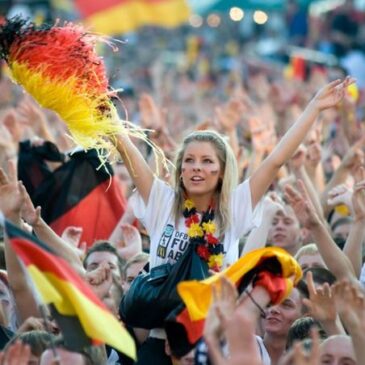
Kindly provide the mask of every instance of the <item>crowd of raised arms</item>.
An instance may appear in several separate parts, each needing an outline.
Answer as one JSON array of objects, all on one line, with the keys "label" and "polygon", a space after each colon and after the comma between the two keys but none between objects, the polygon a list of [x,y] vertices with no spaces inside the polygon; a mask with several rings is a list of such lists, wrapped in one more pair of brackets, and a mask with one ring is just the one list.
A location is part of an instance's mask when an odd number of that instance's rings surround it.
[{"label": "crowd of raised arms", "polygon": [[[365,89],[339,68],[312,65],[302,80],[262,65],[246,65],[241,75],[234,70],[217,73],[214,78],[194,77],[190,69],[175,71],[156,61],[150,84],[136,87],[134,92],[121,94],[120,116],[145,129],[146,140],[137,140],[123,132],[112,138],[111,170],[102,181],[99,175],[105,173],[99,161],[81,173],[81,161],[90,158],[69,138],[66,124],[54,113],[41,107],[5,75],[0,78],[0,210],[7,221],[40,240],[58,257],[67,262],[78,278],[85,283],[133,338],[137,351],[135,360],[112,346],[93,342],[79,351],[68,346],[73,335],[57,321],[54,309],[42,306],[11,237],[1,228],[0,251],[0,365],[55,364],[136,365],[365,365],[365,172],[364,149]],[[190,244],[197,248],[194,253],[206,266],[210,281],[208,308],[199,338],[189,350],[178,349],[162,324],[143,328],[143,321],[161,308],[151,304],[137,312],[141,325],[136,327],[122,309],[126,302],[133,304],[135,279],[179,263]],[[249,279],[243,291],[231,274],[219,274],[239,262],[256,267],[248,258],[256,252],[271,252],[283,265],[280,275],[268,264],[263,271]],[[60,206],[42,198],[71,202],[66,226],[61,224]],[[67,179],[58,180],[61,170],[65,176],[71,160],[77,165]],[[284,273],[298,266],[297,277]],[[205,303],[208,298],[196,296],[191,301]],[[275,246],[284,250],[256,251]]]}]

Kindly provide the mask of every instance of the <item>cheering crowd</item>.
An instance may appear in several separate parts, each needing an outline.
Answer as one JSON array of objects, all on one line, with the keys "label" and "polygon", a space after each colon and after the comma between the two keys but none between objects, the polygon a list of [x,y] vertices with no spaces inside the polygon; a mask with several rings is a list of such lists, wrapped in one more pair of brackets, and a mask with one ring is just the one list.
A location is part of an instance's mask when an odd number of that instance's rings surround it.
[{"label": "cheering crowd", "polygon": [[[183,67],[177,69],[160,59],[128,76],[128,84],[117,103],[121,119],[127,119],[145,129],[146,139],[141,141],[120,133],[111,141],[114,146],[110,156],[112,174],[108,174],[101,189],[97,190],[98,178],[86,194],[80,191],[93,180],[86,170],[58,186],[58,194],[75,208],[82,204],[83,209],[70,209],[66,228],[51,218],[50,206],[42,204],[37,188],[41,186],[46,197],[58,182],[55,175],[71,162],[87,159],[68,135],[66,124],[53,112],[42,108],[19,86],[12,83],[4,68],[0,83],[0,209],[7,220],[42,241],[72,268],[129,333],[137,349],[136,359],[111,345],[93,341],[77,350],[69,344],[77,341],[71,330],[60,324],[52,308],[40,305],[41,300],[15,252],[9,236],[2,230],[0,250],[0,363],[5,365],[38,364],[151,364],[276,365],[363,364],[365,357],[365,272],[363,242],[365,235],[365,202],[364,127],[365,87],[347,74],[352,70],[307,62],[304,74],[245,61],[240,53],[233,50],[227,56],[237,66],[214,69],[203,50],[190,45],[185,50]],[[210,279],[208,296],[196,296],[184,302],[189,312],[207,303],[201,326],[195,328],[193,346],[182,348],[181,332],[171,334],[165,324],[143,325],[164,307],[155,303],[139,308],[136,303],[137,282],[146,275],[157,282],[188,257],[202,261],[204,274],[189,279]],[[239,262],[249,266],[238,283],[230,271]],[[256,252],[272,255],[277,261],[250,263]],[[104,203],[114,189],[120,203],[118,209]],[[98,211],[89,197],[98,190]],[[111,230],[97,230],[100,223],[114,225]],[[103,173],[96,163],[95,175]],[[106,63],[115,66],[115,56]]]}]

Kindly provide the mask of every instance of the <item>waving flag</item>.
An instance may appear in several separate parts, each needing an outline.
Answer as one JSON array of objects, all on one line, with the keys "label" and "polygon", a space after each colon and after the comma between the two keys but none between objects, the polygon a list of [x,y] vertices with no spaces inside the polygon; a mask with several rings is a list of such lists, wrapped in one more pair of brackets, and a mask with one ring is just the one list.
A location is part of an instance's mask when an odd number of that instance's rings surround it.
[{"label": "waving flag", "polygon": [[166,320],[165,325],[167,336],[172,353],[179,357],[183,356],[191,350],[196,344],[203,334],[204,322],[212,302],[212,286],[218,284],[221,276],[224,276],[232,282],[237,288],[240,294],[258,273],[269,272],[277,276],[277,284],[280,284],[280,300],[283,300],[291,291],[294,285],[300,280],[302,273],[299,265],[294,258],[281,248],[275,247],[269,247],[251,251],[237,261],[232,265],[222,272],[201,281],[193,280],[180,282],[177,287],[178,292],[184,304],[171,313]]},{"label": "waving flag", "polygon": [[149,25],[155,25],[163,27],[172,28],[180,25],[188,20],[189,14],[189,9],[185,0],[105,0],[101,1],[95,0],[76,0],[76,5],[81,15],[91,27],[92,31],[110,35],[124,33],[133,31],[142,26]]},{"label": "waving flag", "polygon": [[40,146],[34,146],[28,141],[20,142],[18,165],[18,176],[23,182],[35,206],[42,206],[42,218],[48,223],[57,234],[61,235],[65,228],[73,226],[83,227],[83,232],[80,242],[86,241],[88,245],[92,245],[95,240],[108,239],[125,211],[126,200],[122,193],[112,169],[107,162],[103,168],[97,169],[100,163],[95,150],[91,150],[87,152],[80,151],[72,154],[69,160],[53,171],[47,165],[46,161],[64,161],[56,146],[49,141]]},{"label": "waving flag", "polygon": [[[52,306],[53,310],[57,312],[56,319],[65,318],[59,322],[60,328],[68,320],[68,329],[71,321],[75,323],[73,327],[84,332],[79,335],[89,337],[91,343],[96,344],[105,343],[132,358],[136,356],[135,344],[132,338],[113,315],[94,293],[87,283],[75,272],[69,264],[50,249],[47,245],[7,221],[5,221],[5,231],[11,246],[29,274],[32,281],[44,303]],[[66,330],[63,334],[66,342],[69,335],[73,338],[78,338],[76,334]]]}]

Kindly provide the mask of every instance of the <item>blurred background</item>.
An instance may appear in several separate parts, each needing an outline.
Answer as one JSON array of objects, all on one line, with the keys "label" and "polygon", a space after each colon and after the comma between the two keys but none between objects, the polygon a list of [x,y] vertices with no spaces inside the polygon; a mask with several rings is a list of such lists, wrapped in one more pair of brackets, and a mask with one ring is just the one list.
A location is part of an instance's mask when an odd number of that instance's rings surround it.
[{"label": "blurred background", "polygon": [[[133,97],[143,92],[152,93],[159,104],[168,106],[175,100],[184,109],[184,102],[189,103],[189,107],[182,111],[186,124],[201,122],[207,118],[214,105],[225,100],[232,89],[257,73],[263,74],[271,81],[278,77],[293,78],[306,81],[311,74],[324,72],[331,79],[348,73],[356,77],[360,91],[365,88],[365,0],[245,0],[105,0],[101,1],[83,0],[0,0],[1,17],[11,17],[17,14],[31,18],[36,24],[47,23],[53,24],[58,20],[84,23],[90,31],[110,36],[118,50],[104,44],[100,45],[99,52],[103,54],[108,69],[111,87],[121,89],[129,114],[129,118],[138,120],[138,110]],[[199,102],[199,107],[194,108],[195,102]]]}]

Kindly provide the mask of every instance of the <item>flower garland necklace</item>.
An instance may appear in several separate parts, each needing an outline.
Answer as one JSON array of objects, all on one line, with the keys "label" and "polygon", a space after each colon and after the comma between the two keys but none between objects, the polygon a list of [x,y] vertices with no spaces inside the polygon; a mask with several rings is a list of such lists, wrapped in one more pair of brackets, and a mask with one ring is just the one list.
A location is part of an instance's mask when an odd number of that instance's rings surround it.
[{"label": "flower garland necklace", "polygon": [[184,208],[183,215],[185,219],[185,225],[188,229],[187,233],[192,244],[196,244],[196,252],[200,258],[207,262],[209,269],[219,272],[223,264],[224,253],[224,247],[214,235],[216,231],[216,226],[214,222],[214,209],[210,205],[207,211],[203,213],[201,220],[191,199],[186,199],[184,203]]}]

